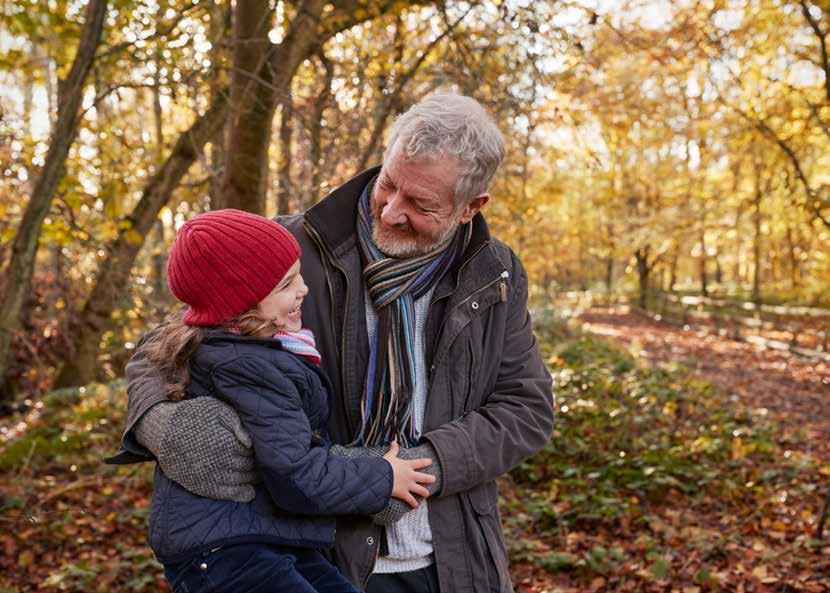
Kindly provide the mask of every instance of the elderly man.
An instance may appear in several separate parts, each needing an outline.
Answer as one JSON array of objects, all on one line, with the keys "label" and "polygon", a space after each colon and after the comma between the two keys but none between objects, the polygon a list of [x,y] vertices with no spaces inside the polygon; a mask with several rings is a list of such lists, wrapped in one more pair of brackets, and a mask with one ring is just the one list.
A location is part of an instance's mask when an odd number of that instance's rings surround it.
[{"label": "elderly man", "polygon": [[[418,592],[512,592],[497,502],[496,478],[545,445],[552,431],[551,379],[541,359],[527,309],[527,276],[519,260],[506,245],[491,236],[480,210],[489,201],[488,188],[504,155],[502,137],[490,117],[473,98],[438,94],[411,108],[394,122],[383,165],[360,173],[302,215],[278,218],[302,245],[302,270],[311,293],[302,306],[303,324],[314,332],[324,368],[336,387],[328,429],[335,443],[382,446],[397,438],[419,457],[430,456],[439,479],[430,498],[396,522],[385,525],[364,516],[340,517],[333,557],[343,572],[359,587],[371,593]],[[125,462],[156,458],[168,476],[197,494],[247,501],[255,474],[249,441],[232,410],[208,398],[165,403],[164,383],[138,352],[128,367],[129,395],[128,425],[117,461]]]}]

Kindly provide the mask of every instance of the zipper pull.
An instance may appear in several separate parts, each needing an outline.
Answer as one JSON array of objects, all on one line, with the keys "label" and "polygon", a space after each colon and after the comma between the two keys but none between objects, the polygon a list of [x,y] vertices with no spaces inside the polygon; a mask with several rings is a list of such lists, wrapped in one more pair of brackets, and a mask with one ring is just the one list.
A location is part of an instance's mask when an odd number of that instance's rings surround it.
[{"label": "zipper pull", "polygon": [[500,294],[501,302],[503,303],[507,302],[507,284],[506,280],[509,276],[507,271],[502,271],[501,276],[502,280],[500,282]]}]

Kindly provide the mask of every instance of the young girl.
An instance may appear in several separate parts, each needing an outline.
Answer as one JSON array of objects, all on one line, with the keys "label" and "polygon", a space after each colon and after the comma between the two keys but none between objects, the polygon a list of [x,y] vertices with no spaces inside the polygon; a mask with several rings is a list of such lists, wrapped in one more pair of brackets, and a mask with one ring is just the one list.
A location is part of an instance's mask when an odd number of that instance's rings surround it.
[{"label": "young girl", "polygon": [[160,329],[148,346],[148,358],[161,369],[170,383],[170,399],[212,396],[233,406],[251,437],[260,479],[254,499],[247,503],[206,499],[188,492],[156,469],[150,524],[150,542],[175,593],[224,592],[356,593],[345,577],[316,550],[334,544],[334,514],[373,514],[385,508],[391,496],[412,501],[412,494],[427,494],[421,483],[433,482],[433,476],[416,471],[429,465],[429,460],[399,460],[395,444],[384,457],[341,458],[330,454],[325,428],[329,412],[330,384],[319,368],[320,358],[311,332],[302,328],[300,307],[308,291],[300,272],[300,248],[293,236],[273,220],[235,210],[222,210],[204,213],[184,224],[177,235],[168,261],[168,281],[173,294],[189,308]]}]

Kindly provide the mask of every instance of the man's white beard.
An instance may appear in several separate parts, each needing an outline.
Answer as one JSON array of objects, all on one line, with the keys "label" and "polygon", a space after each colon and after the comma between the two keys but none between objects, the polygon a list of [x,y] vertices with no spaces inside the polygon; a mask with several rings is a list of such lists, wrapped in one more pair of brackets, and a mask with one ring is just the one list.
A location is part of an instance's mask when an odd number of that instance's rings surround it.
[{"label": "man's white beard", "polygon": [[420,242],[416,239],[392,239],[382,236],[378,229],[381,224],[379,220],[374,220],[372,238],[375,245],[381,252],[388,257],[400,259],[422,255],[434,250],[440,246],[448,243],[456,231],[459,225],[458,220],[448,226],[443,233],[439,236],[437,240],[427,245]]}]

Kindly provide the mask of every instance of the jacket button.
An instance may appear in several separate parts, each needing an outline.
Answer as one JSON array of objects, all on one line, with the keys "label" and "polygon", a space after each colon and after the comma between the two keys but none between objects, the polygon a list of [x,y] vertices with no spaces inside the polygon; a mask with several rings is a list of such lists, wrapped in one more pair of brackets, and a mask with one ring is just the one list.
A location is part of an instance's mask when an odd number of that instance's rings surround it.
[{"label": "jacket button", "polygon": [[471,305],[472,309],[474,310],[478,310],[479,308],[479,304],[477,301],[473,301]]},{"label": "jacket button", "polygon": [[203,562],[203,563],[200,564],[200,570],[205,571],[207,570],[208,566],[207,564]]},{"label": "jacket button", "polygon": [[371,537],[367,537],[366,541],[369,546],[372,546],[374,543],[374,538],[370,536]]}]

